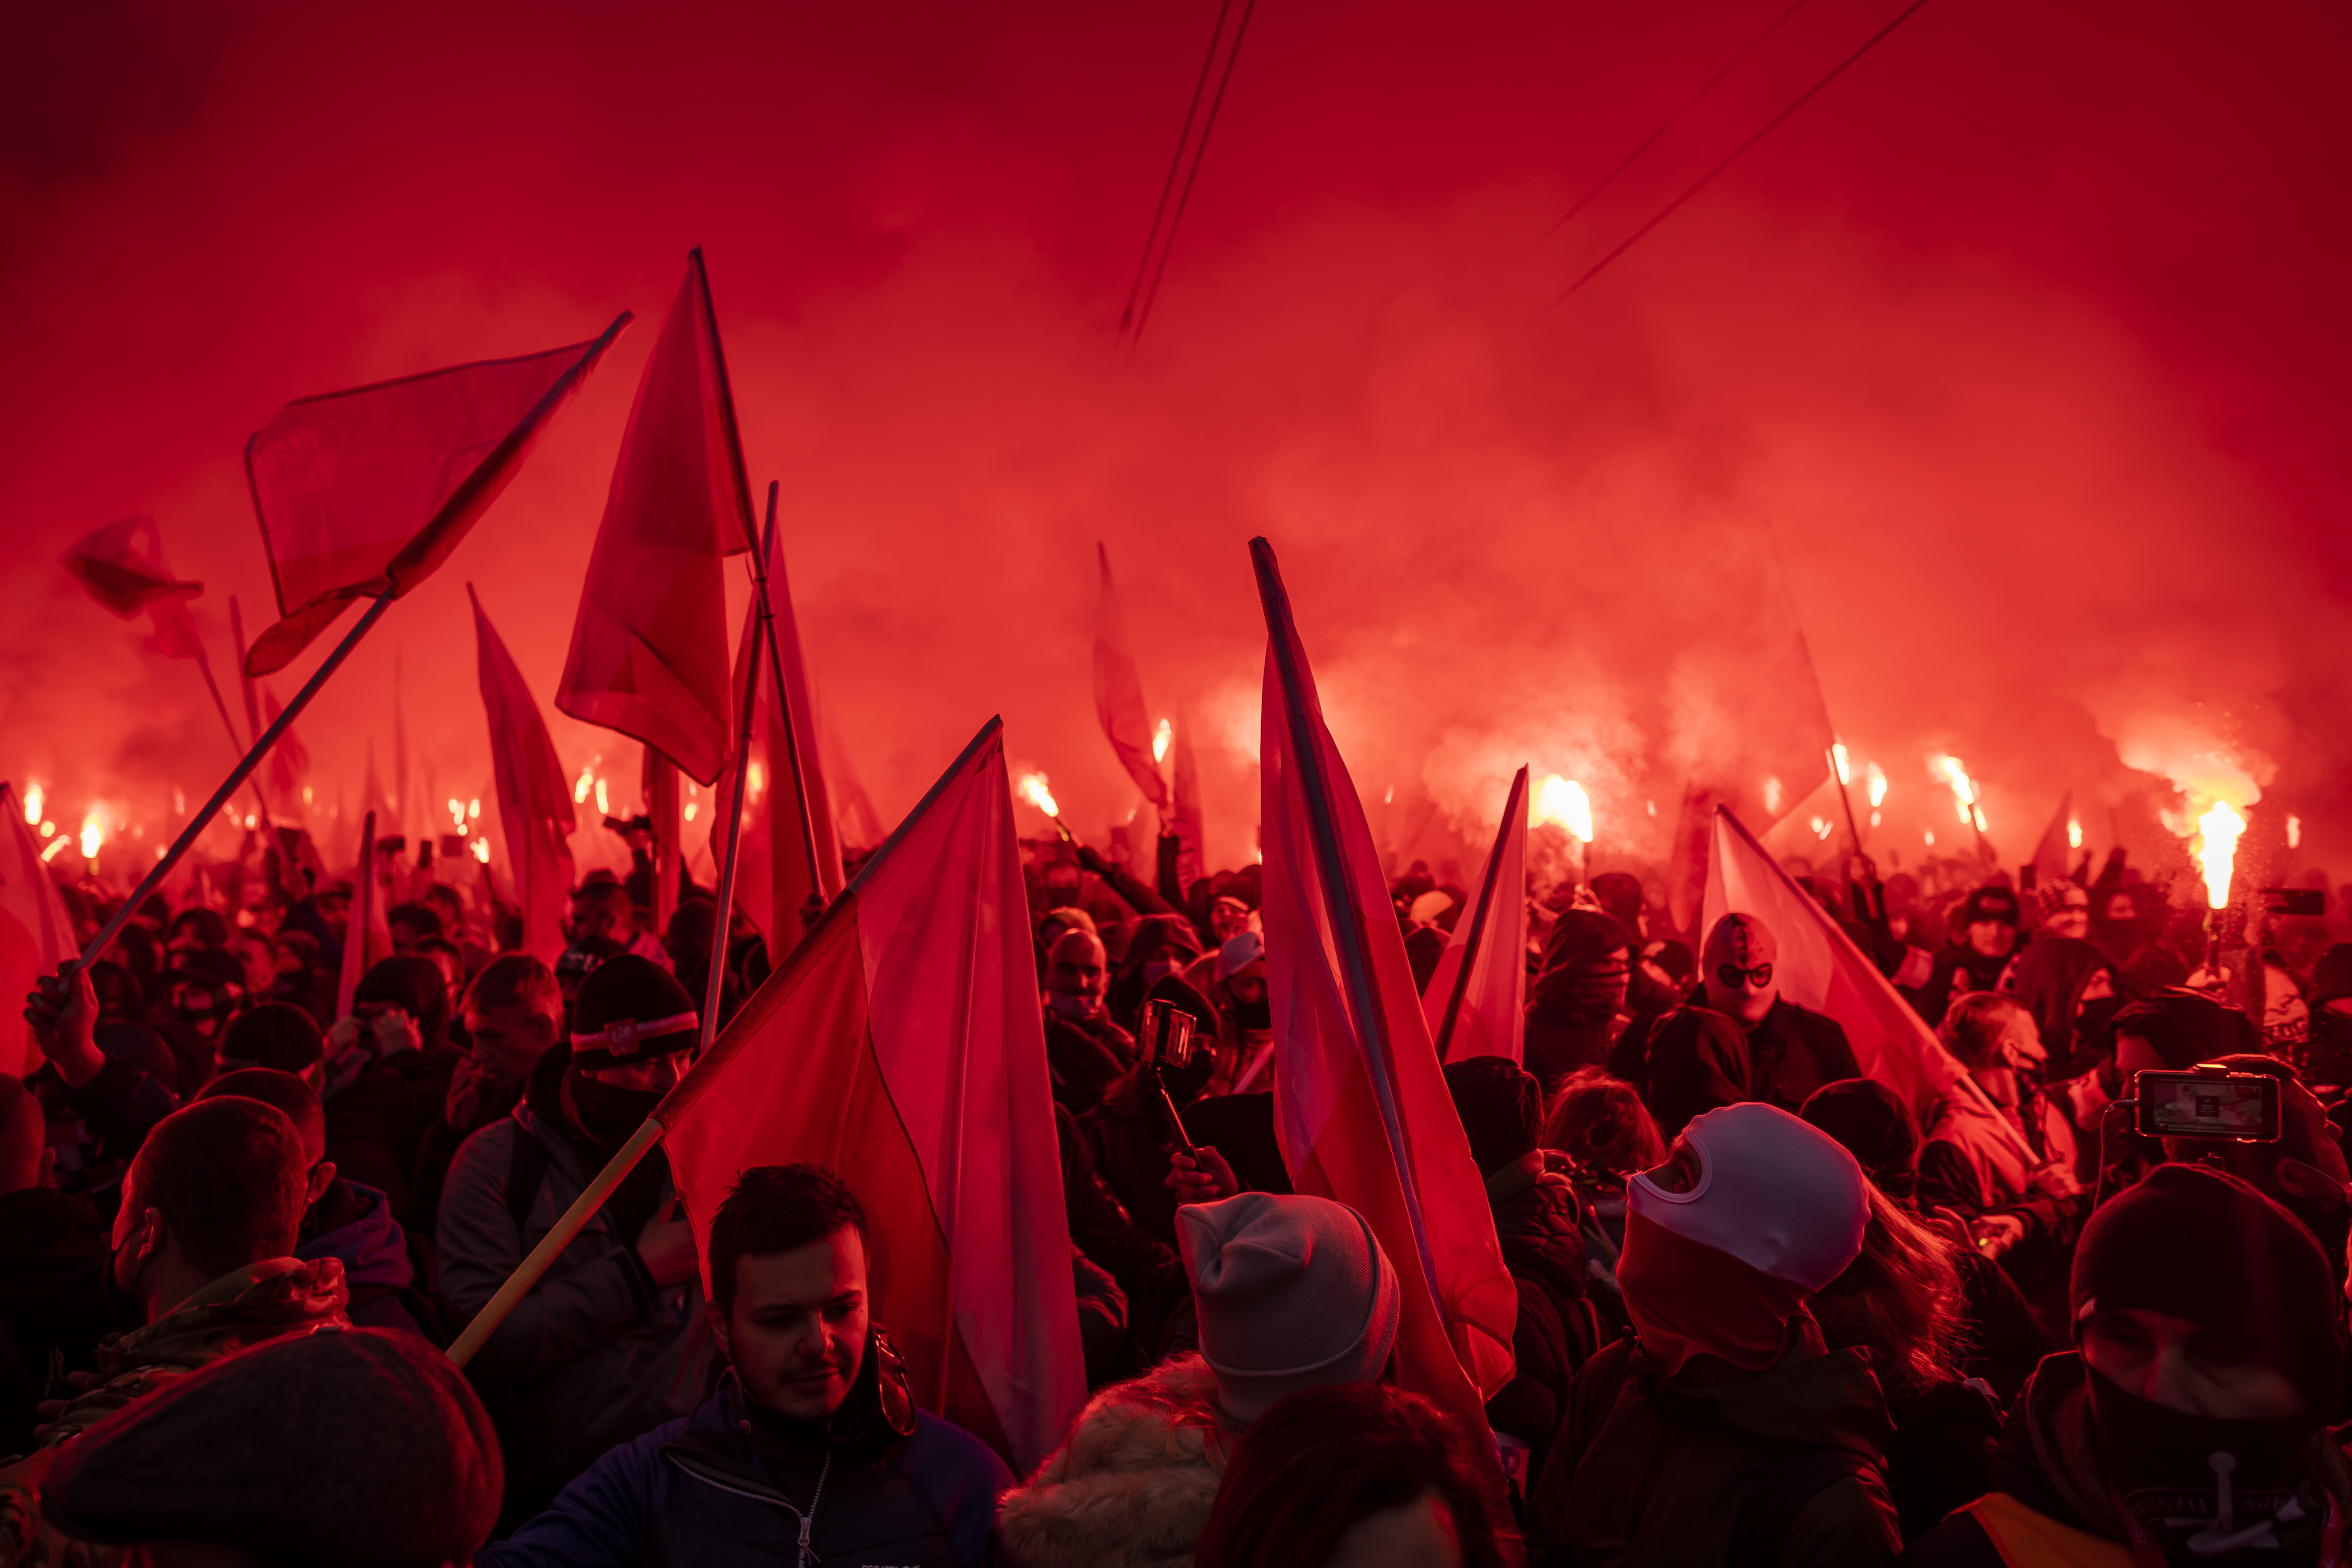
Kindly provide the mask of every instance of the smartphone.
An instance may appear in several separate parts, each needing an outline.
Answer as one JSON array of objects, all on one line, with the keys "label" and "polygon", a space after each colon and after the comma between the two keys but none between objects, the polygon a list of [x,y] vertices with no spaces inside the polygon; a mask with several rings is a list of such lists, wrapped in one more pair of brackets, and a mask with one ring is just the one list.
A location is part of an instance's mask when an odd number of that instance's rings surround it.
[{"label": "smartphone", "polygon": [[1198,1021],[1193,1015],[1178,1009],[1165,1000],[1154,999],[1145,1001],[1139,1022],[1139,1042],[1145,1060],[1181,1070],[1191,1064],[1195,1050],[1194,1035]]},{"label": "smartphone", "polygon": [[2267,1075],[2233,1073],[2213,1063],[2183,1072],[2144,1070],[2137,1074],[2137,1131],[2145,1136],[2249,1142],[2274,1142],[2282,1138],[2280,1081]]},{"label": "smartphone", "polygon": [[2325,917],[2326,913],[2326,893],[2319,889],[2263,889],[2262,892],[2265,912],[2270,916],[2311,917]]}]

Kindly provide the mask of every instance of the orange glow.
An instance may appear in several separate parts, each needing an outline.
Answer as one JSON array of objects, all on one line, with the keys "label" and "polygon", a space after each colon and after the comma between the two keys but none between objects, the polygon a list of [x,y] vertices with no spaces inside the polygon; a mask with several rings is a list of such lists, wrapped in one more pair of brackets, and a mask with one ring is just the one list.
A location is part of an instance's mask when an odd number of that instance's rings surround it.
[{"label": "orange glow", "polygon": [[2070,849],[2080,849],[2084,843],[2084,834],[2080,820],[2070,819],[2067,826],[2068,843]]},{"label": "orange glow", "polygon": [[25,796],[25,819],[27,824],[37,824],[42,821],[42,810],[45,799],[44,792],[37,783],[28,784]]},{"label": "orange glow", "polygon": [[1155,763],[1164,762],[1172,738],[1172,723],[1164,718],[1157,724],[1152,740],[1152,751]]},{"label": "orange glow", "polygon": [[1590,798],[1580,784],[1555,773],[1548,776],[1538,789],[1535,804],[1535,822],[1560,826],[1580,841],[1590,845],[1594,836]]},{"label": "orange glow", "polygon": [[1032,772],[1023,775],[1017,783],[1016,795],[1048,816],[1059,818],[1060,814],[1058,805],[1050,790],[1046,777],[1042,772]]},{"label": "orange glow", "polygon": [[1839,784],[1843,786],[1850,784],[1852,781],[1851,769],[1848,750],[1843,742],[1832,743],[1832,752]]},{"label": "orange glow", "polygon": [[2225,801],[2220,802],[2197,823],[2201,832],[2195,852],[2200,864],[2210,908],[2219,910],[2228,907],[2236,843],[2245,829],[2246,820]]},{"label": "orange glow", "polygon": [[475,838],[469,847],[471,852],[478,862],[487,866],[490,858],[490,847],[487,837]]},{"label": "orange glow", "polygon": [[1868,799],[1874,810],[1883,805],[1886,795],[1888,787],[1886,776],[1879,765],[1874,762],[1868,764],[1866,771]]}]

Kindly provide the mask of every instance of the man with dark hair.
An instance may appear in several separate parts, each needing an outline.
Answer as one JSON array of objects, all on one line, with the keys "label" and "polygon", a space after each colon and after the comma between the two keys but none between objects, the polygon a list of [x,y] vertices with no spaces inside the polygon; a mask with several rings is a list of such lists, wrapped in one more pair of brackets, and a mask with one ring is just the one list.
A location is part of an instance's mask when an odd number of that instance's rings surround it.
[{"label": "man with dark hair", "polygon": [[297,1129],[307,1165],[306,1205],[294,1256],[305,1261],[331,1257],[343,1264],[348,1315],[354,1324],[422,1333],[407,1295],[416,1278],[405,1235],[383,1193],[339,1175],[337,1165],[326,1157],[324,1115],[315,1092],[299,1076],[268,1068],[248,1068],[226,1073],[210,1082],[198,1097],[199,1102],[226,1096],[255,1100],[281,1110]]},{"label": "man with dark hair", "polygon": [[530,1074],[562,1033],[566,1002],[557,976],[541,961],[527,953],[508,953],[491,960],[469,984],[460,1006],[469,1052],[453,1062],[440,1120],[425,1134],[413,1173],[412,1205],[418,1215],[436,1215],[449,1167],[467,1136],[509,1116],[521,1097]]},{"label": "man with dark hair", "polygon": [[221,1074],[251,1068],[267,1068],[299,1076],[315,1090],[323,1079],[324,1035],[311,1016],[299,1007],[283,1002],[266,1002],[251,1006],[238,1016],[219,1042],[214,1067]]},{"label": "man with dark hair", "polygon": [[169,1383],[249,1345],[327,1326],[347,1326],[341,1264],[331,1258],[306,1263],[294,1257],[309,1177],[299,1136],[283,1113],[257,1100],[226,1096],[177,1111],[156,1126],[130,1166],[112,1230],[108,1284],[144,1325],[100,1342],[96,1374],[73,1374],[77,1394],[50,1411],[38,1451],[0,1472],[0,1563],[64,1561],[59,1537],[41,1517],[41,1482],[60,1444]]},{"label": "man with dark hair", "polygon": [[425,939],[440,937],[443,933],[440,917],[430,906],[420,902],[403,902],[392,906],[385,911],[385,919],[394,954],[404,956],[415,952],[418,944]]},{"label": "man with dark hair", "polygon": [[[531,1518],[606,1449],[693,1411],[708,1393],[711,1342],[702,1306],[693,1232],[677,1211],[667,1162],[657,1145],[637,1165],[497,1330],[467,1369],[499,1426],[508,1459],[504,1526]],[[634,954],[619,954],[591,973],[576,1001],[569,1041],[549,1049],[530,1074],[519,1105],[465,1141],[449,1169],[438,1208],[439,1287],[457,1322],[478,1312],[658,1104],[698,1037],[697,1004],[667,972]]]},{"label": "man with dark hair", "polygon": [[1000,1458],[971,1434],[915,1408],[903,1365],[868,1313],[866,1221],[857,1199],[830,1171],[795,1163],[745,1171],[711,1223],[709,1328],[731,1368],[720,1389],[692,1414],[612,1450],[562,1492],[550,1510],[476,1556],[482,1567],[786,1561],[800,1563],[980,1563],[991,1561],[995,1500],[1013,1479]]},{"label": "man with dark hair", "polygon": [[430,958],[414,953],[383,960],[368,969],[354,990],[353,1014],[328,1031],[327,1081],[321,1096],[326,1108],[329,1153],[344,1172],[389,1195],[394,1215],[408,1224],[418,1219],[410,1201],[410,1180],[426,1133],[439,1118],[454,1049],[447,1043],[448,994],[443,972]]}]

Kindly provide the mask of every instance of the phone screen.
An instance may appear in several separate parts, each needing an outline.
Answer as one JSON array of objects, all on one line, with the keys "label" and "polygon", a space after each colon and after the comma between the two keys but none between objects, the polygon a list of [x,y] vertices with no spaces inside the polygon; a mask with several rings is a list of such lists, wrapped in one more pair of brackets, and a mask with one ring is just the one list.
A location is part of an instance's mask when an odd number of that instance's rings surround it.
[{"label": "phone screen", "polygon": [[2157,1136],[2271,1141],[2280,1137],[2277,1081],[2261,1075],[2233,1075],[2224,1078],[2185,1073],[2139,1073],[2137,1092],[2139,1102],[2141,1131]]}]

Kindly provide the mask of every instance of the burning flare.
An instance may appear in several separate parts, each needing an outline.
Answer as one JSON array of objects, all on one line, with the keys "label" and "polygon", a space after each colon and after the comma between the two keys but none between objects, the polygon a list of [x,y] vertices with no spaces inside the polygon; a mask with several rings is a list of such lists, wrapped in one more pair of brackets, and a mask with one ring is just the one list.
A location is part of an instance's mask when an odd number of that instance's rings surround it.
[{"label": "burning flare", "polygon": [[2077,850],[2083,847],[2084,838],[2083,829],[2079,820],[2070,818],[2067,826],[2068,848]]},{"label": "burning flare", "polygon": [[469,847],[474,858],[480,863],[487,866],[490,858],[490,846],[487,837],[475,838]]},{"label": "burning flare", "polygon": [[26,822],[29,825],[37,825],[43,820],[42,814],[45,797],[42,788],[37,783],[27,784],[24,801]]},{"label": "burning flare", "polygon": [[1874,810],[1883,805],[1887,793],[1887,779],[1881,767],[1874,762],[1868,764],[1866,771],[1868,800]]},{"label": "burning flare", "polygon": [[1535,805],[1535,822],[1559,826],[1582,843],[1590,844],[1594,837],[1590,800],[1581,784],[1555,773],[1547,777],[1538,790]]},{"label": "burning flare", "polygon": [[2217,910],[2228,907],[2235,847],[2247,825],[2244,818],[2225,801],[2221,801],[2197,823],[2201,832],[2195,852],[2201,866],[2210,908]]},{"label": "burning flare", "polygon": [[1163,718],[1157,725],[1152,737],[1152,752],[1155,763],[1164,762],[1172,738],[1172,722]]},{"label": "burning flare", "polygon": [[464,803],[452,797],[446,803],[446,806],[453,818],[456,831],[461,833],[465,830],[467,823]]},{"label": "burning flare", "polygon": [[572,793],[575,805],[584,804],[596,782],[593,771],[593,765],[583,765],[580,777],[575,783]]},{"label": "burning flare", "polygon": [[1046,777],[1041,771],[1023,774],[1016,786],[1016,794],[1049,817],[1060,818],[1059,805],[1050,791]]},{"label": "burning flare", "polygon": [[1843,742],[1835,742],[1831,748],[1838,781],[1841,786],[1849,785],[1852,781],[1848,750]]},{"label": "burning flare", "polygon": [[1929,768],[1946,781],[1953,795],[1958,819],[1963,826],[1972,826],[1981,833],[1986,826],[1980,806],[1978,787],[1958,758],[1943,753],[1929,760]]},{"label": "burning flare", "polygon": [[79,831],[79,849],[86,859],[94,859],[103,844],[105,837],[103,824],[97,813],[93,811],[86,816]]}]

